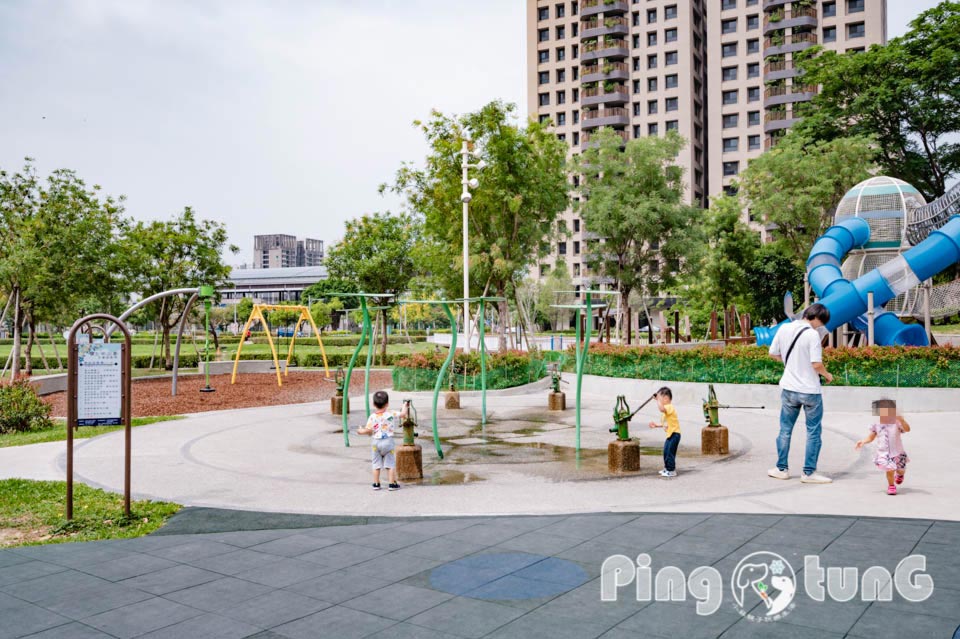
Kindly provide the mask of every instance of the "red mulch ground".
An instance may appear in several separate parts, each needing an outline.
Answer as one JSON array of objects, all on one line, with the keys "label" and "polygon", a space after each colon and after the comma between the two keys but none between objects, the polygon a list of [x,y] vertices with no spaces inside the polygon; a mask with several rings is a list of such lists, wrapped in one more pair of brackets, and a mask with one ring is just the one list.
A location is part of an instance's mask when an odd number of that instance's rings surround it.
[{"label": "red mulch ground", "polygon": [[[205,385],[204,376],[181,376],[178,380],[178,395],[171,397],[171,378],[133,380],[133,417],[170,415],[217,410],[311,402],[328,399],[336,393],[332,374],[328,381],[321,372],[293,372],[283,378],[283,387],[278,387],[275,374],[239,374],[235,384],[230,385],[230,375],[215,375],[210,378],[211,387],[216,391],[212,393],[202,393],[198,390]],[[391,373],[387,371],[371,371],[370,392],[392,386]],[[66,393],[54,393],[43,398],[53,406],[53,416],[66,417]],[[362,395],[364,388],[364,371],[355,371],[351,380],[350,394],[354,396]]]}]

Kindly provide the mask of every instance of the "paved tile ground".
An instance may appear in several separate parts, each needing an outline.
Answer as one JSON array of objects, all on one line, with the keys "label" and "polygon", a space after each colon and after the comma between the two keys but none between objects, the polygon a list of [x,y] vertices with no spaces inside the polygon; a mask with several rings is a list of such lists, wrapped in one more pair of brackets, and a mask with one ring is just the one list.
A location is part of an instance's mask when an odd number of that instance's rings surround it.
[{"label": "paved tile ground", "polygon": [[[670,513],[420,519],[388,518],[300,517],[187,508],[159,533],[141,539],[0,549],[0,638],[262,637],[521,638],[705,638],[776,637],[953,638],[960,622],[960,522],[842,517]],[[600,569],[603,559],[618,552],[632,558],[648,552],[654,573],[669,564],[689,574],[698,566],[714,566],[724,577],[723,605],[711,616],[698,616],[694,600],[638,602],[634,585],[621,588],[619,602],[600,601]],[[886,580],[878,588],[893,594],[892,601],[864,602],[857,596],[845,603],[815,603],[804,590],[803,555],[818,554],[821,566],[883,567],[892,572],[904,555],[923,554],[935,586],[932,596],[921,604],[905,601]],[[740,560],[755,550],[779,553],[798,572],[795,607],[779,621],[764,624],[744,617],[735,609],[729,577]]]}]

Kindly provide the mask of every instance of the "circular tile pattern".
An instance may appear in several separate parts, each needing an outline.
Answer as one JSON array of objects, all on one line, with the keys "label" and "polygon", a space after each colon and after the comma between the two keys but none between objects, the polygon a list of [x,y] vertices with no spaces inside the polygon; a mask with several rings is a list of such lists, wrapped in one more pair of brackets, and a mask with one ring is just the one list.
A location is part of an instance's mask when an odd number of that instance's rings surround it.
[{"label": "circular tile pattern", "polygon": [[457,595],[463,595],[478,599],[501,600],[513,600],[534,599],[557,595],[570,591],[586,582],[589,578],[585,570],[574,562],[553,557],[524,553],[486,553],[471,556],[444,564],[430,571],[430,586],[435,589]]}]

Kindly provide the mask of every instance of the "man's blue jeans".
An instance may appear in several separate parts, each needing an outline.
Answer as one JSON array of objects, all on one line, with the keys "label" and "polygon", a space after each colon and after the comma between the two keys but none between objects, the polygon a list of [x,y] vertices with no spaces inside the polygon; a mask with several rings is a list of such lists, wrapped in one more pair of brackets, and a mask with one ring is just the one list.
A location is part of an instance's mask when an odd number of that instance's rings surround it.
[{"label": "man's blue jeans", "polygon": [[823,413],[822,395],[818,394],[805,394],[786,390],[782,390],[781,399],[780,430],[777,440],[778,461],[776,466],[781,470],[788,470],[788,458],[792,432],[802,407],[805,415],[807,434],[806,448],[803,472],[807,474],[813,473],[816,469],[821,446],[821,424]]}]

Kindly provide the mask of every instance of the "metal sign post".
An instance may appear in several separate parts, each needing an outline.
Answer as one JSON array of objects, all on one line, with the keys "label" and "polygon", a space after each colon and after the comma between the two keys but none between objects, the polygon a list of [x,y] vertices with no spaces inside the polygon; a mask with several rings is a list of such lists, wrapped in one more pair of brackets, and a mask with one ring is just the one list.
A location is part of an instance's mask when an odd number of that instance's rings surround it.
[{"label": "metal sign post", "polygon": [[[70,330],[68,339],[67,454],[67,471],[66,519],[73,519],[73,430],[81,426],[123,425],[125,429],[124,514],[130,518],[131,466],[131,340],[129,331],[121,320],[109,314],[92,314],[77,320]],[[110,332],[100,327],[89,325],[96,320],[112,323],[124,334],[124,343],[116,344],[110,342]],[[103,342],[77,338],[87,326],[102,330],[104,337]]]}]

